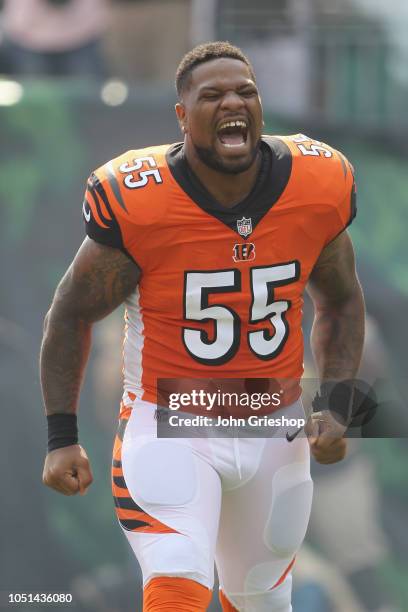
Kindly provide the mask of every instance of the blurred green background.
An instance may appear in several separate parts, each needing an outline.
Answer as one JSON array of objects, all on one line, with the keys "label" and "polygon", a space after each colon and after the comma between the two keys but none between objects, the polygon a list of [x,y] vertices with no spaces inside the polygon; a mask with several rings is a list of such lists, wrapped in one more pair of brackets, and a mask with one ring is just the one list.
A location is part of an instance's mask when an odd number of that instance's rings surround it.
[{"label": "blurred green background", "polygon": [[[73,591],[75,602],[69,610],[109,612],[141,609],[140,573],[114,517],[110,488],[110,457],[120,393],[121,311],[96,327],[93,353],[81,401],[81,439],[91,458],[96,481],[85,498],[64,498],[40,486],[46,438],[37,368],[42,322],[57,283],[84,237],[81,209],[86,178],[93,169],[124,150],[180,140],[173,109],[175,98],[171,81],[180,53],[206,34],[203,3],[173,2],[173,14],[182,16],[189,25],[175,51],[171,38],[161,45],[159,55],[170,55],[169,67],[161,73],[154,67],[161,59],[145,58],[152,66],[147,75],[137,74],[141,53],[134,55],[134,71],[125,45],[120,57],[118,39],[129,33],[116,5],[116,27],[106,45],[108,73],[105,80],[6,75],[0,78],[0,288],[0,372],[2,416],[0,455],[3,489],[0,507],[0,591]],[[354,242],[369,315],[368,337],[363,370],[368,381],[384,376],[406,397],[408,327],[406,321],[408,298],[407,248],[408,208],[407,160],[408,141],[407,92],[402,48],[390,36],[390,18],[355,6],[348,11],[320,9],[315,2],[310,14],[290,3],[276,3],[275,11],[260,1],[249,10],[246,2],[213,2],[212,38],[226,37],[244,47],[257,69],[266,112],[266,132],[278,134],[303,133],[340,149],[355,166],[358,190],[358,215],[350,230]],[[406,438],[354,440],[348,460],[341,466],[314,468],[316,496],[309,537],[295,573],[294,612],[408,611],[408,478],[407,474],[408,446]],[[137,11],[143,11],[145,28],[150,22],[153,36],[158,34],[156,21],[149,22],[147,3],[120,3],[136,29]],[[153,2],[155,14],[167,15],[163,2]],[[310,327],[310,305],[306,304],[305,332]],[[385,417],[407,422],[403,411]],[[21,610],[42,610],[34,604]],[[312,368],[306,346],[307,367]],[[215,600],[211,610],[220,610]]]}]

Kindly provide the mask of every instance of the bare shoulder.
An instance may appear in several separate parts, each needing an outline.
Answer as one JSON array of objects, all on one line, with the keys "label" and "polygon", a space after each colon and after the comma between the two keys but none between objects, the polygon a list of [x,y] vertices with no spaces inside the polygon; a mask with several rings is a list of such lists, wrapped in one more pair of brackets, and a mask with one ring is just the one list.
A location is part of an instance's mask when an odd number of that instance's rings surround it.
[{"label": "bare shoulder", "polygon": [[88,322],[93,322],[105,317],[124,301],[136,288],[140,275],[140,268],[121,250],[100,244],[87,237],[82,244],[69,268],[57,288],[52,307],[69,316],[76,316]]}]

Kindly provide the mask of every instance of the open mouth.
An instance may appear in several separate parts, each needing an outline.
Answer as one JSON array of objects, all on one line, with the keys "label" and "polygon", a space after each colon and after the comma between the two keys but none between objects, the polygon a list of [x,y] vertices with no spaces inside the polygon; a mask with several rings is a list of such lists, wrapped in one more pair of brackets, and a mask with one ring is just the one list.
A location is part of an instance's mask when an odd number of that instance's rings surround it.
[{"label": "open mouth", "polygon": [[236,120],[232,121],[226,121],[221,124],[217,131],[218,138],[223,145],[227,147],[239,147],[245,145],[247,140],[248,134],[248,125],[246,121],[242,120]]}]

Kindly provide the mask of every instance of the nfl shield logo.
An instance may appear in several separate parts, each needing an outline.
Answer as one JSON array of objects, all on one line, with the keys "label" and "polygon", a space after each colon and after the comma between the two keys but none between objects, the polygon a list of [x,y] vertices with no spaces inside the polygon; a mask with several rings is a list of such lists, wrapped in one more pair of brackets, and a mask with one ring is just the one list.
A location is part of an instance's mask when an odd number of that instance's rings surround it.
[{"label": "nfl shield logo", "polygon": [[238,219],[237,222],[237,229],[239,234],[245,238],[249,236],[252,232],[252,219],[243,217],[242,219]]}]

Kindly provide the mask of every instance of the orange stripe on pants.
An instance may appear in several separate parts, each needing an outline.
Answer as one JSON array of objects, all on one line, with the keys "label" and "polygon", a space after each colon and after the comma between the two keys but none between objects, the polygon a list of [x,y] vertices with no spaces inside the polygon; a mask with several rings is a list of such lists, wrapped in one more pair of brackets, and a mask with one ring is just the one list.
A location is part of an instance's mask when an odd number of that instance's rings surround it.
[{"label": "orange stripe on pants", "polygon": [[[219,592],[219,597],[223,612],[238,612],[236,608],[232,605],[225,595],[221,589]],[[292,561],[278,580],[271,588],[270,591],[276,588],[282,584],[288,575],[292,568],[295,562],[296,557],[294,557]]]},{"label": "orange stripe on pants", "polygon": [[293,558],[293,559],[282,575],[277,582],[273,585],[272,589],[274,589],[281,585],[284,581],[291,570],[292,569],[296,559],[296,557]]},{"label": "orange stripe on pants", "polygon": [[195,581],[185,578],[161,576],[150,580],[144,589],[143,602],[143,612],[206,612],[208,606],[211,600],[212,594],[211,590]]}]

